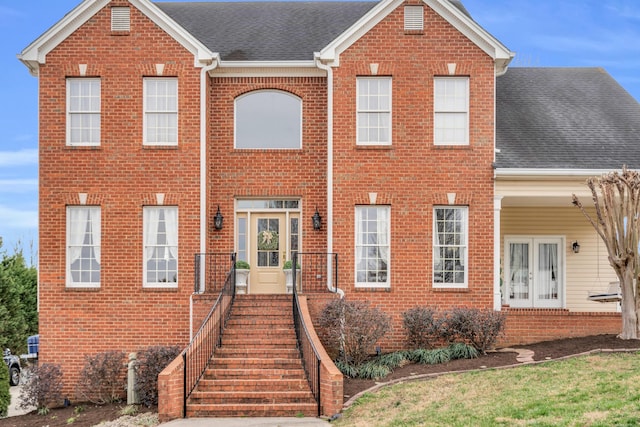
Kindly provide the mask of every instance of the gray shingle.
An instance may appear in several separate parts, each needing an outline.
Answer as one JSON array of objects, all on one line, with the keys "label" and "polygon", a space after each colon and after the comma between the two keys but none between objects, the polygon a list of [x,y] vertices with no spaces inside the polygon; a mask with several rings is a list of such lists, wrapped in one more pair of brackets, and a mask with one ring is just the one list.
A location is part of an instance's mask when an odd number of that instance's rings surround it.
[{"label": "gray shingle", "polygon": [[358,20],[378,3],[369,1],[351,2],[215,2],[155,2],[157,6],[214,52],[220,52],[222,60],[245,61],[288,61],[313,60],[313,53],[319,51]]},{"label": "gray shingle", "polygon": [[640,104],[601,68],[510,68],[505,75],[497,78],[497,118],[496,141],[500,152],[496,156],[497,168],[603,169],[619,168],[625,164],[632,168],[640,168]]}]

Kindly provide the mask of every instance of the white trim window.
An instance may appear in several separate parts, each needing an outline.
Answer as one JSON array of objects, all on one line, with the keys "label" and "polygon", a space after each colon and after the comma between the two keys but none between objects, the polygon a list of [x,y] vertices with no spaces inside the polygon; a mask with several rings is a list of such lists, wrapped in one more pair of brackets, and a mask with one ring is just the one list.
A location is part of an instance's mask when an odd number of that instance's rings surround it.
[{"label": "white trim window", "polygon": [[66,80],[67,92],[66,99],[67,109],[67,117],[66,130],[67,138],[66,142],[68,146],[99,146],[101,137],[101,80],[98,78],[69,78]]},{"label": "white trim window", "polygon": [[391,145],[391,122],[392,100],[392,81],[391,77],[357,77],[357,125],[357,145]]},{"label": "white trim window", "polygon": [[143,236],[144,242],[143,265],[144,287],[177,287],[178,281],[178,207],[146,206],[143,210]]},{"label": "white trim window", "polygon": [[235,101],[235,140],[234,145],[236,149],[302,149],[302,99],[290,93],[278,90],[257,90],[237,97]]},{"label": "white trim window", "polygon": [[164,145],[173,146],[178,145],[178,82],[177,78],[154,77],[152,78],[144,78],[144,87],[143,91],[144,105],[144,145],[152,145],[159,146]]},{"label": "white trim window", "polygon": [[433,287],[467,287],[467,278],[468,218],[468,207],[461,207],[442,206],[434,207],[433,236]]},{"label": "white trim window", "polygon": [[355,270],[357,287],[390,287],[390,206],[362,206],[356,206],[355,233]]},{"label": "white trim window", "polygon": [[436,77],[434,80],[434,145],[469,145],[469,77]]},{"label": "white trim window", "polygon": [[67,218],[66,273],[66,287],[100,287],[101,275],[101,208],[94,206],[68,206],[66,214]]}]

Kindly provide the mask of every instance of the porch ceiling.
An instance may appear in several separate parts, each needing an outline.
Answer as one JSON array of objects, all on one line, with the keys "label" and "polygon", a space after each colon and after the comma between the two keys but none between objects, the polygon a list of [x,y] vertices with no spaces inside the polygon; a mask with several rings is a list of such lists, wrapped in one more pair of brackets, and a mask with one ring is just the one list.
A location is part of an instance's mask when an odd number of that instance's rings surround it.
[{"label": "porch ceiling", "polygon": [[497,179],[495,185],[495,195],[502,198],[502,207],[572,207],[572,195],[576,194],[584,205],[592,205],[592,197],[590,191],[586,185],[584,179],[579,178],[577,179],[560,179],[556,180],[550,179],[541,180],[513,179]]}]

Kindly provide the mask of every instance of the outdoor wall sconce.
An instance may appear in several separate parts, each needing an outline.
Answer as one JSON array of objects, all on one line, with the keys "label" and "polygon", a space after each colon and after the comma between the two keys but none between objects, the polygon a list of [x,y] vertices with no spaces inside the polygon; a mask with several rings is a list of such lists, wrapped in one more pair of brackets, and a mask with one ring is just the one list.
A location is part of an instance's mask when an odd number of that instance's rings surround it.
[{"label": "outdoor wall sconce", "polygon": [[318,211],[317,207],[316,206],[316,210],[313,216],[312,217],[313,229],[316,230],[316,231],[321,229],[321,217]]},{"label": "outdoor wall sconce", "polygon": [[223,220],[224,218],[220,211],[219,205],[218,204],[216,215],[215,213],[214,220],[214,228],[217,230],[221,230],[223,227]]},{"label": "outdoor wall sconce", "polygon": [[580,252],[580,245],[577,240],[572,243],[572,248],[573,252],[577,254],[578,253]]}]

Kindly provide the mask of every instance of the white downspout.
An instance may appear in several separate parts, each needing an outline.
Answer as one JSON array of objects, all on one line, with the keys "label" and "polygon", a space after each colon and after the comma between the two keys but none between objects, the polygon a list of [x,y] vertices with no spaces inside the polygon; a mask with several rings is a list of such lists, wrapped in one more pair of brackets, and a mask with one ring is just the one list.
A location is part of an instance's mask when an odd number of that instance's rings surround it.
[{"label": "white downspout", "polygon": [[[200,94],[200,248],[199,250],[203,255],[206,251],[207,209],[207,107],[208,98],[207,93],[207,78],[208,72],[216,68],[219,64],[219,57],[217,54],[213,59],[212,63],[206,66],[201,69]],[[193,298],[194,292],[190,297],[190,342],[193,338]],[[203,281],[199,280],[202,287]]]},{"label": "white downspout", "polygon": [[[327,71],[327,222],[327,253],[333,253],[333,70],[331,66],[323,64],[320,59],[318,54],[316,54],[316,64],[318,68]],[[328,276],[327,286],[333,291],[331,281],[333,275],[329,273]],[[344,291],[336,287],[338,295],[342,298],[344,297]],[[331,261],[327,265],[332,266]]]}]

